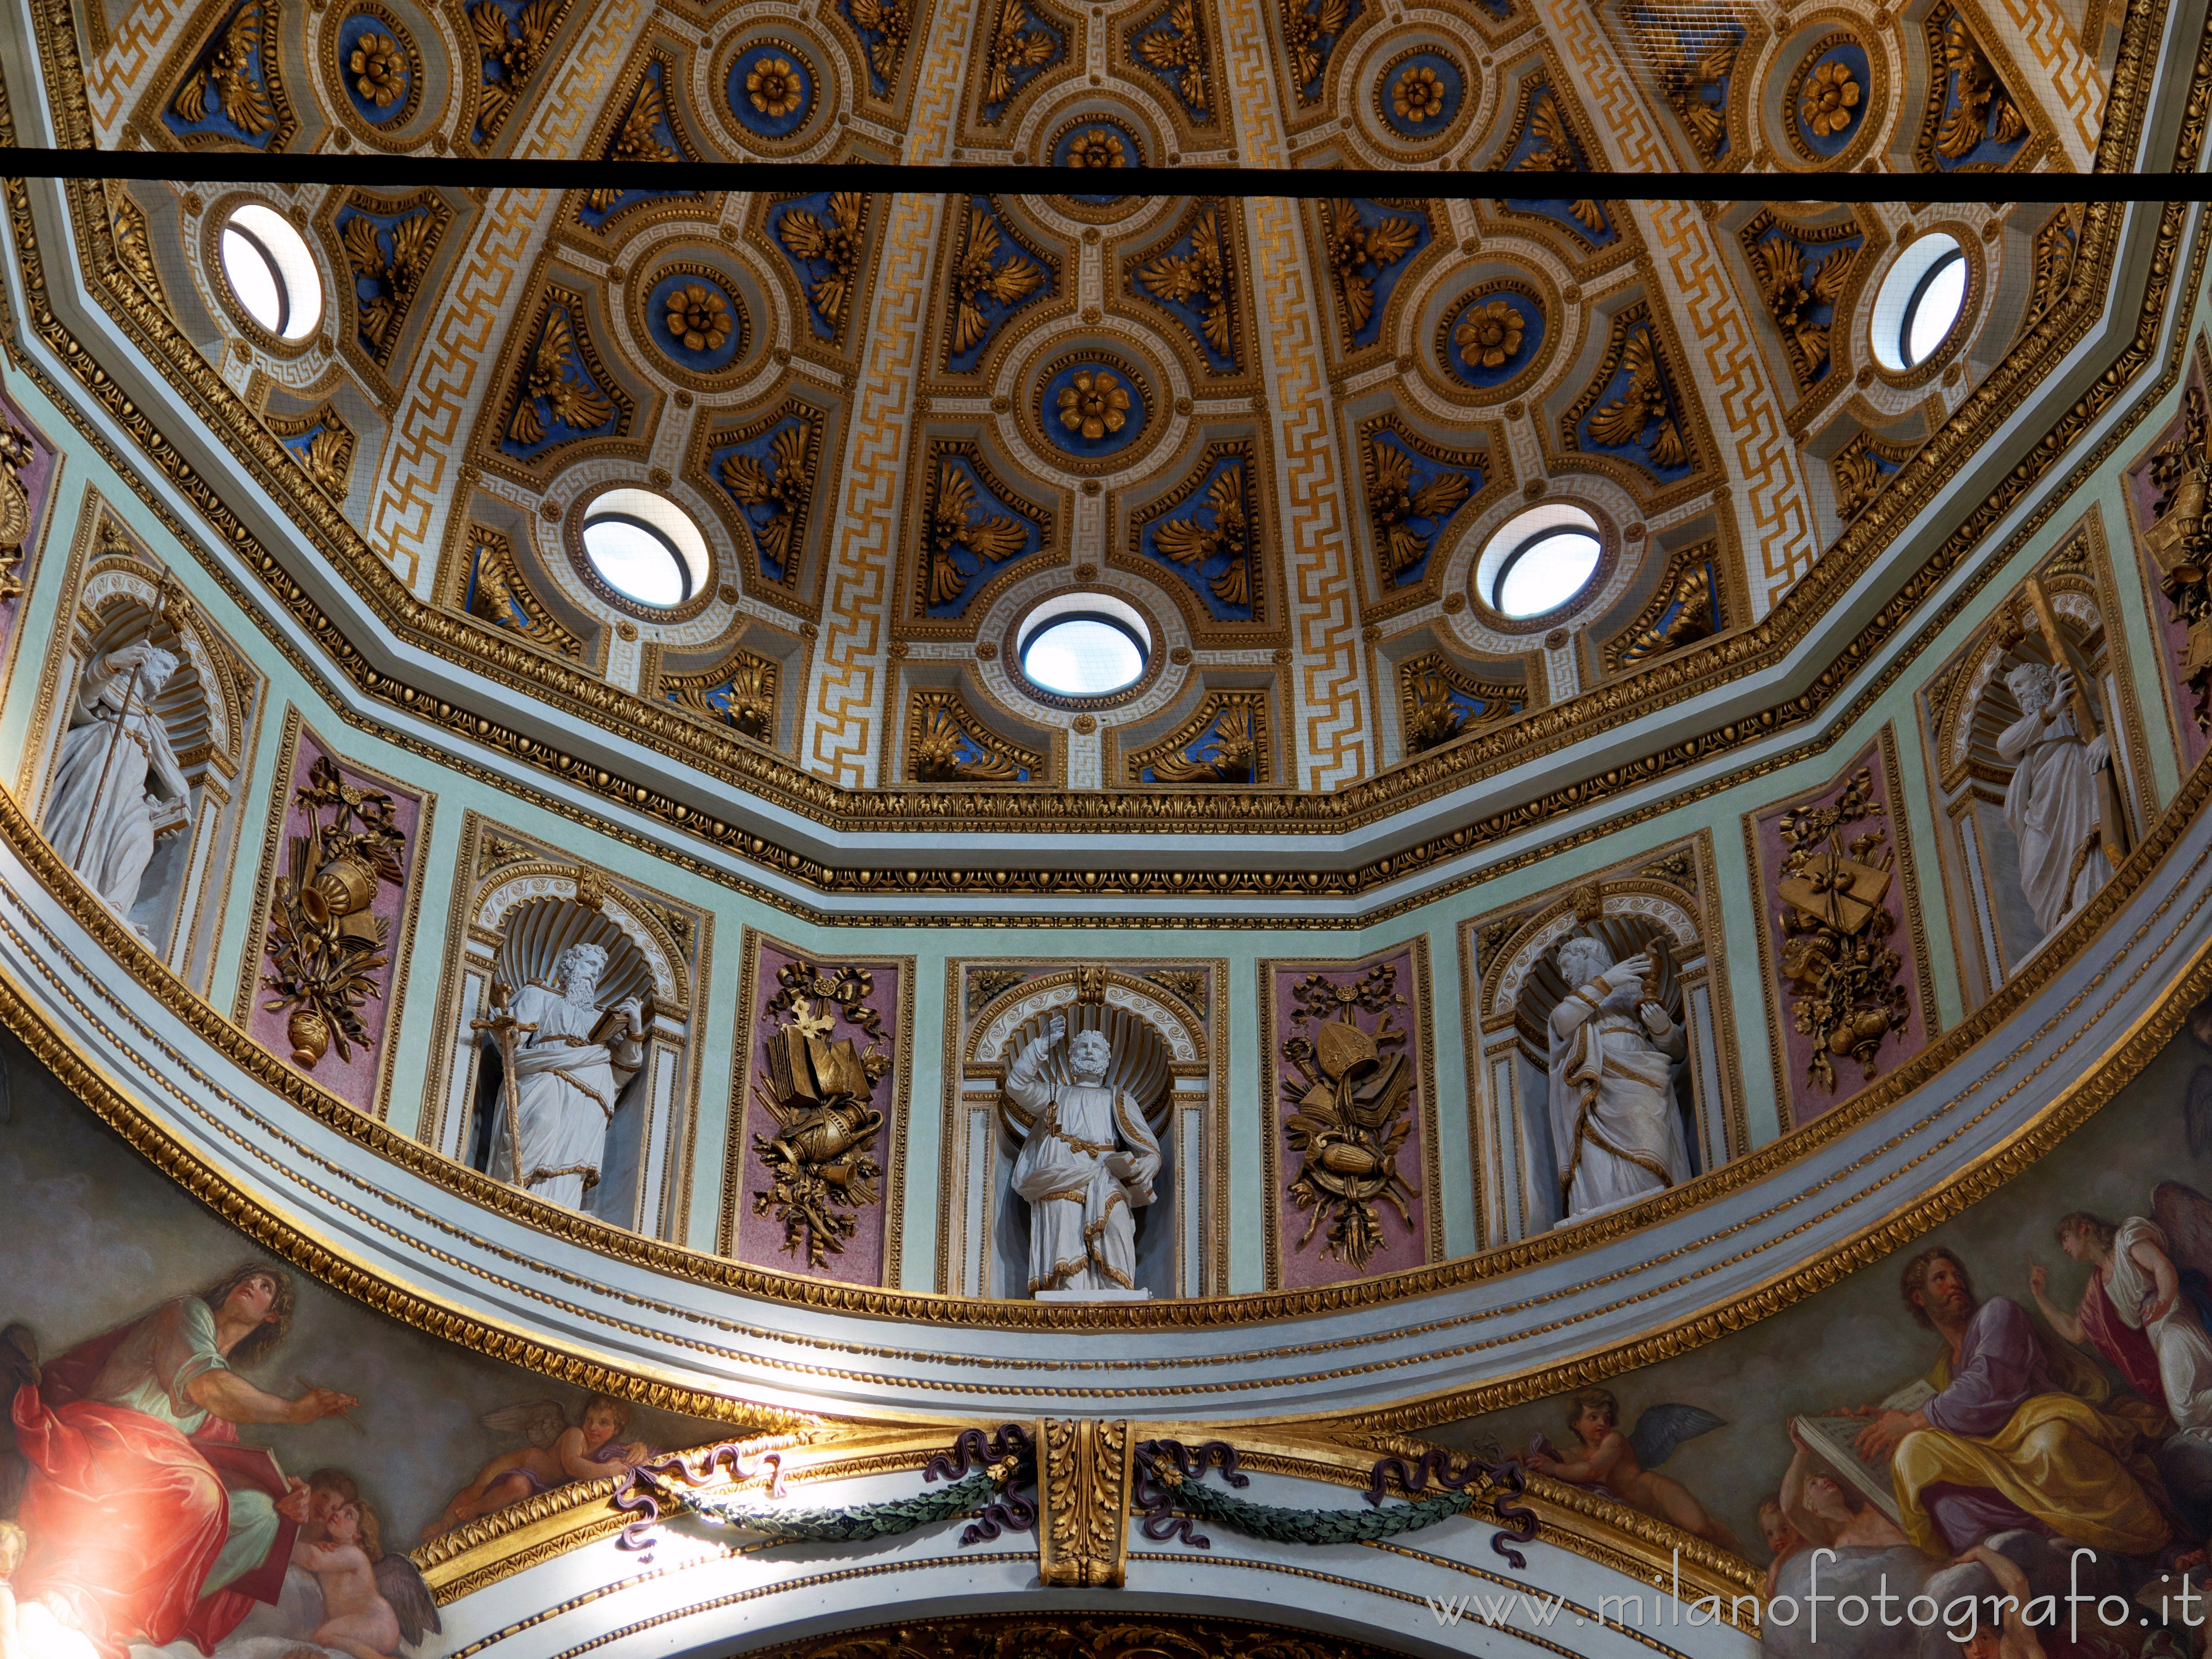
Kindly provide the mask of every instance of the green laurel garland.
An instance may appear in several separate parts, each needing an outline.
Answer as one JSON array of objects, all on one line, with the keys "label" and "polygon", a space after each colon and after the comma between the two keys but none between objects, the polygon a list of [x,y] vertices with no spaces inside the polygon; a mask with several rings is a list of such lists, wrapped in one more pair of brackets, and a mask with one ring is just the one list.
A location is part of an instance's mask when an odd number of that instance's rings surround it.
[{"label": "green laurel garland", "polygon": [[1423,1528],[1466,1512],[1477,1502],[1474,1491],[1449,1491],[1393,1507],[1324,1510],[1304,1510],[1255,1503],[1186,1478],[1170,1485],[1174,1505],[1212,1522],[1270,1542],[1315,1546],[1375,1541]]},{"label": "green laurel garland", "polygon": [[995,1490],[989,1470],[981,1470],[948,1486],[931,1489],[908,1497],[844,1508],[803,1509],[750,1504],[693,1493],[681,1494],[682,1500],[705,1519],[786,1542],[849,1542],[896,1536],[988,1504]]}]

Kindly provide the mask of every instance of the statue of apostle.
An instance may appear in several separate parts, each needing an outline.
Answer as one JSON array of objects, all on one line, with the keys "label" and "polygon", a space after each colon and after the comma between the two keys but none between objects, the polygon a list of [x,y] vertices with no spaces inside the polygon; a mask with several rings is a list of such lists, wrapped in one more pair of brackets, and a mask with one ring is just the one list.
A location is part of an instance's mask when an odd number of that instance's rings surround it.
[{"label": "statue of apostle", "polygon": [[2103,849],[2100,789],[2095,773],[2112,763],[2108,740],[2103,734],[2081,734],[2072,708],[2075,681],[2071,670],[2029,662],[2013,668],[2005,680],[2024,714],[1996,737],[1997,753],[2015,768],[2007,790],[2004,812],[2016,839],[2021,886],[2045,936],[2090,898],[2113,873]]},{"label": "statue of apostle", "polygon": [[1690,1167],[1673,1088],[1673,1067],[1686,1056],[1686,1033],[1645,986],[1652,960],[1642,954],[1616,965],[1607,945],[1598,938],[1577,935],[1559,942],[1556,963],[1570,990],[1553,1009],[1549,1022],[1549,1108],[1559,1164],[1563,1217],[1570,1218],[1644,1196],[1689,1179]]},{"label": "statue of apostle", "polygon": [[142,638],[89,663],[79,684],[43,826],[46,837],[61,857],[115,911],[126,916],[138,899],[141,882],[155,848],[157,806],[188,797],[189,788],[154,702],[180,666],[177,656]]},{"label": "statue of apostle", "polygon": [[515,1030],[504,1101],[512,1101],[521,1152],[519,1161],[510,1149],[507,1112],[502,1110],[495,1128],[489,1172],[564,1208],[582,1209],[586,1194],[598,1181],[606,1131],[611,1125],[620,1089],[641,1065],[642,1005],[632,997],[610,1011],[597,1005],[594,991],[608,956],[598,943],[577,942],[562,951],[553,967],[553,985],[529,984],[513,997],[508,1012],[523,1026],[535,1026],[535,1031]]},{"label": "statue of apostle", "polygon": [[1055,1012],[1045,1034],[1030,1041],[1012,1062],[1005,1084],[1006,1095],[1036,1119],[1012,1170],[1012,1188],[1030,1205],[1030,1291],[1114,1292],[1136,1290],[1133,1207],[1152,1202],[1152,1182],[1163,1162],[1158,1144],[1134,1099],[1104,1084],[1112,1058],[1111,1042],[1101,1030],[1079,1032],[1067,1048],[1072,1083],[1056,1084],[1041,1075],[1046,1059],[1066,1035],[1066,1018]]}]

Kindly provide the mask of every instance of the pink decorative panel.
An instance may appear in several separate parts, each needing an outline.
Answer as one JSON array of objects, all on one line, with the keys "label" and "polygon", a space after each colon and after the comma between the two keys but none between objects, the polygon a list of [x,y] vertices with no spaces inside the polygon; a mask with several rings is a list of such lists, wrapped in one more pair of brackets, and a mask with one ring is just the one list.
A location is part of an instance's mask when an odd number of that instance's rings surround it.
[{"label": "pink decorative panel", "polygon": [[1266,1159],[1269,1202],[1268,1277],[1271,1286],[1302,1288],[1420,1267],[1442,1255],[1427,962],[1424,941],[1414,940],[1357,961],[1268,961],[1261,964],[1262,1058],[1274,1125]]}]

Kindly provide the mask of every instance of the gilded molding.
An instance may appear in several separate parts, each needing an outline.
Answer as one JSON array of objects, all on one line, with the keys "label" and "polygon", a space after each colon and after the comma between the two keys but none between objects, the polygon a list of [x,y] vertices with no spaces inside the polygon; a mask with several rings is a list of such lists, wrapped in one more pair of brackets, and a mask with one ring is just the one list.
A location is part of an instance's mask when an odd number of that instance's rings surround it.
[{"label": "gilded molding", "polygon": [[1046,1586],[1117,1589],[1126,1583],[1128,1552],[1127,1533],[1134,1439],[1128,1419],[1044,1419],[1038,1425],[1040,1578]]}]

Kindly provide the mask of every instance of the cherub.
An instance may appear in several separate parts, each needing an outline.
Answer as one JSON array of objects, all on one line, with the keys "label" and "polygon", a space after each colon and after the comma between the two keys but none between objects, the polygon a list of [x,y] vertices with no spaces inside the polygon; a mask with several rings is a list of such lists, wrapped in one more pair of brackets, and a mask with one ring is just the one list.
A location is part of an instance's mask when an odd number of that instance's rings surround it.
[{"label": "cherub", "polygon": [[0,1521],[0,1659],[21,1659],[27,1650],[19,1629],[16,1602],[12,1586],[12,1577],[27,1550],[27,1537],[22,1528],[12,1522]]},{"label": "cherub", "polygon": [[562,1407],[552,1400],[537,1400],[490,1412],[480,1419],[484,1426],[500,1433],[523,1433],[530,1445],[493,1459],[420,1534],[425,1542],[464,1522],[570,1481],[598,1479],[616,1473],[619,1466],[643,1462],[651,1454],[641,1442],[622,1442],[616,1438],[629,1424],[630,1411],[627,1402],[598,1393],[587,1399],[580,1424],[569,1426]]},{"label": "cherub", "polygon": [[1780,1569],[1790,1558],[1808,1547],[1803,1536],[1789,1522],[1778,1496],[1765,1499],[1759,1507],[1758,1518],[1760,1531],[1772,1557],[1766,1576],[1765,1593],[1770,1600],[1775,1595]]},{"label": "cherub", "polygon": [[1723,1425],[1723,1420],[1697,1407],[1674,1403],[1655,1406],[1643,1412],[1634,1430],[1626,1436],[1618,1429],[1619,1403],[1608,1389],[1591,1388],[1577,1392],[1569,1401],[1568,1426],[1582,1442],[1581,1455],[1564,1458],[1542,1449],[1525,1460],[1538,1473],[1574,1484],[1602,1487],[1622,1502],[1739,1555],[1742,1547],[1730,1528],[1711,1516],[1681,1483],[1651,1472],[1683,1442]]},{"label": "cherub", "polygon": [[1794,1421],[1789,1430],[1796,1452],[1783,1481],[1778,1502],[1788,1524],[1803,1539],[1820,1547],[1856,1546],[1891,1547],[1909,1542],[1901,1529],[1855,1487],[1842,1480],[1807,1447]]},{"label": "cherub", "polygon": [[325,1619],[310,1638],[313,1644],[353,1656],[353,1659],[392,1659],[400,1647],[418,1645],[426,1632],[441,1632],[441,1622],[428,1588],[413,1561],[404,1555],[382,1552],[380,1528],[374,1510],[356,1498],[334,1503],[323,1523],[323,1541],[295,1540],[292,1562],[316,1577],[323,1594]]}]

